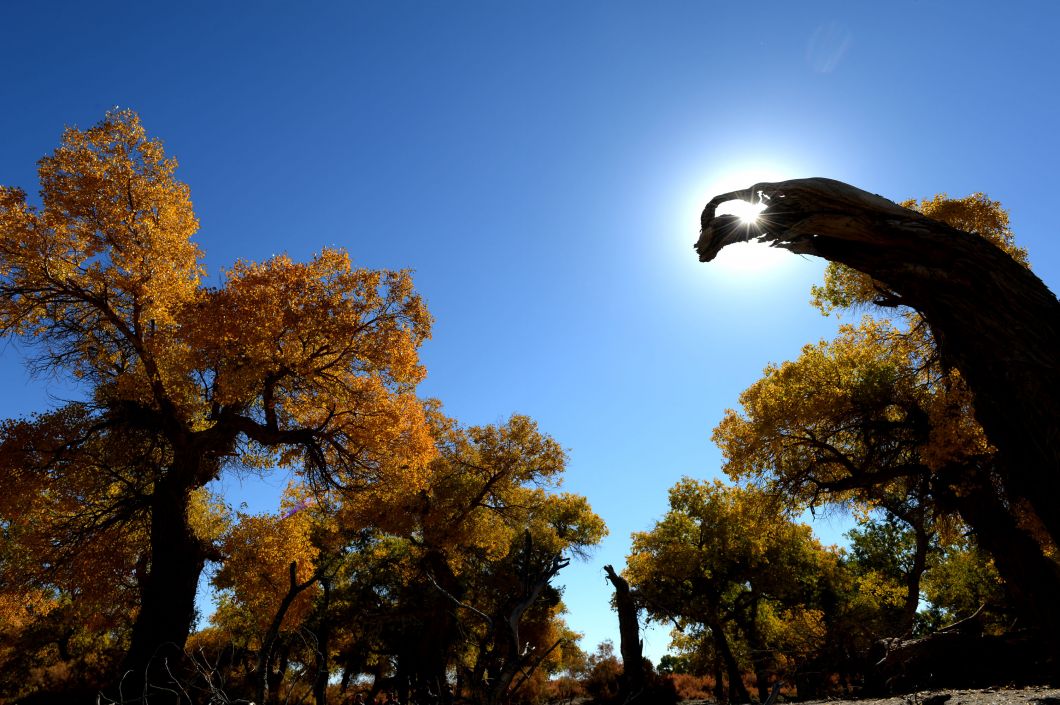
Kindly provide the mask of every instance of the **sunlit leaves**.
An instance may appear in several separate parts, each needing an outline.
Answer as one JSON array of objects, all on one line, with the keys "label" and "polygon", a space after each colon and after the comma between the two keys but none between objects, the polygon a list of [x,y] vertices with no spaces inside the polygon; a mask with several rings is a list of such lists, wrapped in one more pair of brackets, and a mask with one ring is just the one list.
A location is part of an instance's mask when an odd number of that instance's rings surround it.
[{"label": "sunlit leaves", "polygon": [[35,365],[69,370],[92,384],[96,402],[109,407],[133,405],[154,415],[154,424],[169,435],[218,429],[215,456],[233,457],[231,436],[248,432],[253,438],[243,449],[249,465],[294,464],[322,474],[331,465],[335,484],[358,486],[385,479],[387,468],[405,467],[412,475],[433,455],[433,445],[413,389],[424,373],[416,352],[429,335],[431,318],[406,273],[354,269],[346,252],[326,249],[308,263],[297,263],[282,255],[260,264],[242,260],[232,267],[219,290],[201,287],[201,253],[191,238],[198,229],[186,186],[175,179],[176,160],[166,157],[159,141],[148,138],[136,114],[115,111],[93,129],[67,129],[61,147],[40,162],[43,209],[34,208],[17,188],[0,193],[0,226],[5,234],[0,252],[0,326],[5,332],[27,336],[41,347]]},{"label": "sunlit leaves", "polygon": [[[36,523],[14,521],[21,551],[47,566],[49,585],[62,594],[89,583],[62,571],[95,570],[97,580],[115,563],[115,581],[140,599],[139,624],[153,625],[134,631],[130,668],[140,674],[161,644],[182,645],[191,616],[196,578],[222,535],[228,540],[229,568],[247,557],[251,539],[272,542],[259,547],[263,554],[313,560],[290,532],[302,519],[281,524],[227,529],[223,509],[201,489],[235,464],[259,470],[288,465],[341,511],[334,517],[350,530],[383,522],[407,496],[422,490],[435,447],[415,386],[424,376],[417,349],[430,333],[431,320],[407,273],[354,268],[347,252],[327,248],[306,264],[279,255],[261,263],[240,260],[227,272],[219,288],[203,287],[202,253],[192,239],[198,227],[187,186],[176,179],[176,162],[147,134],[134,112],[116,110],[91,129],[68,128],[57,151],[40,161],[41,205],[36,207],[19,188],[0,188],[0,335],[23,337],[33,351],[32,367],[80,378],[87,401],[76,409],[82,436],[49,446],[58,414],[7,427],[2,472],[24,490]],[[76,552],[56,549],[66,538],[107,536],[130,549],[93,556],[94,542]],[[238,599],[268,609],[263,586]],[[177,621],[162,616],[173,609],[182,615]],[[16,514],[1,498],[0,513]],[[172,566],[168,579],[150,579]]]},{"label": "sunlit leaves", "polygon": [[[809,527],[792,522],[775,496],[754,487],[727,486],[719,481],[701,482],[686,478],[669,490],[670,509],[651,531],[635,533],[625,574],[651,617],[661,621],[670,621],[692,633],[709,631],[711,642],[691,641],[709,649],[724,643],[749,665],[752,653],[757,653],[756,668],[762,669],[765,646],[791,654],[808,653],[819,646],[824,634],[823,614],[814,603],[820,584],[834,564],[834,556],[818,544]],[[784,662],[775,660],[771,667],[784,667]]]},{"label": "sunlit leaves", "polygon": [[0,228],[4,233],[0,253],[0,325],[6,331],[37,336],[48,351],[50,362],[92,379],[110,379],[136,365],[130,337],[143,338],[149,330],[159,333],[172,329],[180,309],[195,298],[201,274],[200,252],[190,239],[198,226],[191,208],[188,188],[173,178],[176,162],[164,156],[160,142],[148,138],[135,113],[114,111],[105,121],[88,130],[66,129],[61,147],[40,162],[42,210],[28,204],[21,190],[5,188],[0,196]]},{"label": "sunlit leaves", "polygon": [[[264,634],[290,587],[290,564],[295,563],[295,583],[305,583],[316,570],[319,550],[312,540],[314,518],[310,511],[281,515],[241,515],[225,538],[223,546],[225,561],[213,580],[215,586],[222,590],[222,604],[214,618],[215,623],[252,629],[259,638]],[[284,624],[300,624],[311,610],[318,589],[314,587],[304,591],[297,597],[284,618]],[[250,620],[250,624],[238,624],[244,620]]]}]

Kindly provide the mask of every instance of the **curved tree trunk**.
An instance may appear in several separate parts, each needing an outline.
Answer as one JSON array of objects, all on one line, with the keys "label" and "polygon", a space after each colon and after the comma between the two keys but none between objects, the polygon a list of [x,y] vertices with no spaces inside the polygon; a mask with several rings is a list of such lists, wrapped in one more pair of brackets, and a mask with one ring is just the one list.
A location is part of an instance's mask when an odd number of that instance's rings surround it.
[{"label": "curved tree trunk", "polygon": [[947,488],[941,488],[935,493],[941,503],[955,510],[974,532],[981,547],[991,555],[998,573],[1004,581],[1008,595],[1029,625],[1042,624],[1053,645],[1053,650],[1060,653],[1060,645],[1056,637],[1060,628],[1060,567],[1042,553],[1039,543],[1020,527],[1008,509],[984,479],[967,476],[966,472],[961,492],[956,492]]},{"label": "curved tree trunk", "polygon": [[[713,198],[703,212],[701,236],[695,245],[701,261],[710,261],[725,245],[755,238],[797,253],[813,255],[851,267],[884,284],[900,298],[895,303],[914,308],[927,320],[945,359],[959,369],[975,395],[975,413],[1004,462],[1006,489],[1030,502],[1057,544],[1060,540],[1060,442],[1060,302],[1038,277],[983,237],[963,232],[842,182],[820,178],[760,184]],[[715,216],[717,205],[734,199],[752,201],[761,197],[769,204],[755,225],[747,226],[734,216]]]},{"label": "curved tree trunk", "polygon": [[920,589],[921,581],[927,565],[927,558],[930,547],[931,536],[921,523],[913,525],[915,540],[913,563],[906,577],[906,594],[899,626],[899,636],[904,636],[912,634],[920,601]]}]

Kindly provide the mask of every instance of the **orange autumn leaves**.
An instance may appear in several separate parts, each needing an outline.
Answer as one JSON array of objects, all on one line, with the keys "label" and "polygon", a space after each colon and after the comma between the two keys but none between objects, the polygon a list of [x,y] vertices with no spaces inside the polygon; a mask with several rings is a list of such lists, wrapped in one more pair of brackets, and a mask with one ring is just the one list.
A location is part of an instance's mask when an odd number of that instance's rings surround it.
[{"label": "orange autumn leaves", "polygon": [[[22,190],[3,188],[0,198],[0,331],[24,336],[38,345],[37,366],[64,369],[93,385],[100,403],[132,402],[174,413],[188,430],[201,430],[215,424],[219,406],[242,412],[255,409],[278,427],[307,427],[334,437],[323,449],[326,460],[340,460],[353,482],[378,478],[384,456],[401,456],[404,466],[419,467],[434,453],[420,407],[410,391],[425,374],[416,357],[419,344],[430,335],[431,318],[406,273],[355,269],[345,251],[325,250],[308,263],[296,263],[281,255],[264,263],[238,262],[219,289],[202,287],[201,252],[191,239],[197,228],[188,187],[174,179],[175,160],[164,155],[160,141],[149,139],[135,113],[112,112],[103,123],[87,130],[68,129],[57,151],[40,162],[42,209],[29,205]],[[296,462],[305,458],[281,453],[271,460]]]},{"label": "orange autumn leaves", "polygon": [[[7,423],[0,438],[0,481],[14,493],[0,501],[0,526],[9,528],[0,555],[5,580],[0,591],[24,602],[40,593],[60,603],[110,605],[122,613],[105,628],[121,631],[147,611],[136,604],[155,569],[173,558],[150,539],[153,515],[164,511],[189,549],[211,557],[224,530],[210,505],[196,499],[204,486],[237,465],[260,470],[285,465],[346,508],[348,521],[370,521],[426,481],[426,466],[437,452],[415,386],[424,376],[417,349],[430,334],[431,318],[405,271],[373,271],[354,267],[345,251],[328,248],[304,264],[279,255],[263,263],[237,262],[216,288],[204,285],[203,254],[193,239],[198,227],[187,186],[176,179],[176,163],[131,111],[115,111],[91,129],[67,128],[58,149],[40,161],[40,200],[35,205],[20,188],[0,187],[0,335],[26,342],[31,368],[78,379],[86,400],[45,415]],[[161,486],[184,497],[168,505],[153,501]],[[5,610],[3,627],[25,623],[17,611]],[[178,632],[158,638],[182,644]],[[96,552],[109,543],[123,549]]]},{"label": "orange autumn leaves", "polygon": [[[115,111],[91,129],[67,129],[58,149],[40,162],[41,199],[38,206],[19,188],[0,188],[0,335],[26,342],[32,368],[77,379],[86,400],[33,418],[7,422],[0,432],[0,480],[15,493],[0,498],[0,635],[18,647],[0,653],[0,672],[30,672],[15,661],[28,659],[50,673],[77,673],[76,663],[103,663],[97,685],[120,670],[146,674],[159,648],[183,647],[192,626],[196,584],[206,563],[220,564],[213,581],[222,594],[210,638],[239,641],[241,677],[255,679],[271,648],[307,660],[291,640],[329,620],[325,583],[343,600],[342,563],[366,541],[405,542],[411,554],[436,553],[469,585],[480,579],[483,608],[504,588],[527,535],[540,553],[585,553],[606,531],[583,497],[555,492],[567,456],[525,416],[501,426],[461,428],[415,394],[425,374],[418,348],[430,335],[432,319],[408,272],[358,269],[344,250],[326,248],[304,263],[279,254],[261,262],[239,260],[208,287],[189,188],[176,179],[176,163],[130,111]],[[212,482],[238,471],[266,472],[285,468],[294,478],[284,501],[302,511],[232,517],[222,499],[208,493]],[[557,595],[538,624],[543,640],[561,632]],[[0,677],[0,694],[43,687],[37,680],[9,684]],[[67,653],[68,627],[78,623],[80,651]],[[422,567],[410,558],[403,568],[419,579]]]}]

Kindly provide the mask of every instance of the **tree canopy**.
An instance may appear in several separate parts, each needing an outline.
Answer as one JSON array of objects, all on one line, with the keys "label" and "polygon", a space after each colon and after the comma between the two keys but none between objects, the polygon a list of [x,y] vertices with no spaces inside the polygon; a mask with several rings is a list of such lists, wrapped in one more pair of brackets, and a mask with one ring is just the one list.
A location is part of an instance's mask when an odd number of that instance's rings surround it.
[{"label": "tree canopy", "polygon": [[[140,580],[140,606],[123,672],[143,674],[164,643],[182,647],[191,625],[196,584],[209,550],[188,519],[193,493],[230,468],[290,466],[323,491],[379,494],[367,507],[422,486],[425,469],[435,450],[415,385],[423,376],[416,349],[430,333],[430,318],[407,273],[354,269],[346,252],[326,249],[306,264],[279,255],[263,263],[237,262],[217,288],[203,282],[202,254],[192,239],[197,227],[187,186],[175,179],[176,162],[147,134],[135,114],[123,110],[88,130],[68,129],[58,150],[40,161],[41,207],[30,204],[23,190],[5,187],[0,193],[0,332],[29,344],[34,368],[69,374],[80,381],[87,400],[64,411],[11,426],[3,439],[2,453],[36,461],[2,468],[13,481],[37,483],[106,458],[88,473],[95,492],[123,497],[109,506],[115,526],[141,510],[147,536]],[[135,435],[137,442],[126,449],[125,482],[107,476],[115,444]],[[83,416],[70,433],[52,433],[57,418]]]}]

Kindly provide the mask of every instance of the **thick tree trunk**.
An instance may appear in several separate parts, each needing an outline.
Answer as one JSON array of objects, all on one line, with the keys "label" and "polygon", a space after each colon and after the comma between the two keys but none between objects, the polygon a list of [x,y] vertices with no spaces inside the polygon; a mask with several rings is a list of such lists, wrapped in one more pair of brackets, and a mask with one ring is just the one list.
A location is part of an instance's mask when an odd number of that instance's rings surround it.
[{"label": "thick tree trunk", "polygon": [[1060,599],[1060,566],[1044,555],[1038,542],[1019,526],[1009,510],[985,479],[974,477],[965,473],[960,493],[944,487],[937,490],[936,495],[945,506],[953,508],[972,529],[980,546],[993,558],[996,569],[1004,581],[1007,593],[1029,627],[1040,626],[1052,646],[1053,657],[1060,660]]},{"label": "thick tree trunk", "polygon": [[114,686],[115,694],[127,699],[144,697],[149,704],[174,702],[172,690],[173,677],[181,672],[179,667],[186,641],[194,622],[197,584],[205,563],[206,551],[189,524],[188,512],[191,487],[175,472],[156,484],[152,499],[151,532],[150,540],[152,560],[149,572],[142,584],[142,603],[132,633],[130,646],[120,671],[120,682]]},{"label": "thick tree trunk", "polygon": [[427,696],[429,691],[443,702],[451,700],[445,674],[454,646],[461,637],[460,623],[456,611],[452,609],[454,601],[461,605],[465,592],[464,587],[453,571],[445,555],[436,549],[426,551],[423,560],[423,567],[438,589],[424,596],[424,609],[429,610],[429,616],[425,619],[420,632],[415,635],[417,639],[417,679],[420,696]]},{"label": "thick tree trunk", "polygon": [[623,662],[623,701],[645,690],[646,682],[642,651],[643,645],[639,635],[639,625],[637,617],[637,609],[628,582],[614,571],[612,565],[605,565],[604,569],[609,580],[615,588],[615,602],[619,620],[620,636],[620,650]]},{"label": "thick tree trunk", "polygon": [[720,653],[716,648],[716,652],[712,661],[712,665],[715,684],[713,689],[715,700],[719,703],[728,703],[728,694],[725,688],[723,662]]},{"label": "thick tree trunk", "polygon": [[[895,302],[916,309],[929,324],[945,360],[959,369],[975,395],[975,414],[999,452],[1008,494],[1027,499],[1057,544],[1060,540],[1060,394],[1060,303],[1039,278],[983,237],[963,232],[904,208],[881,197],[831,179],[813,178],[761,184],[713,198],[703,212],[701,235],[696,245],[701,261],[710,261],[724,245],[756,238],[797,253],[814,255],[849,266],[874,278],[899,297]],[[715,216],[717,205],[733,200],[764,200],[768,205],[755,225],[747,226],[734,216]]]}]

